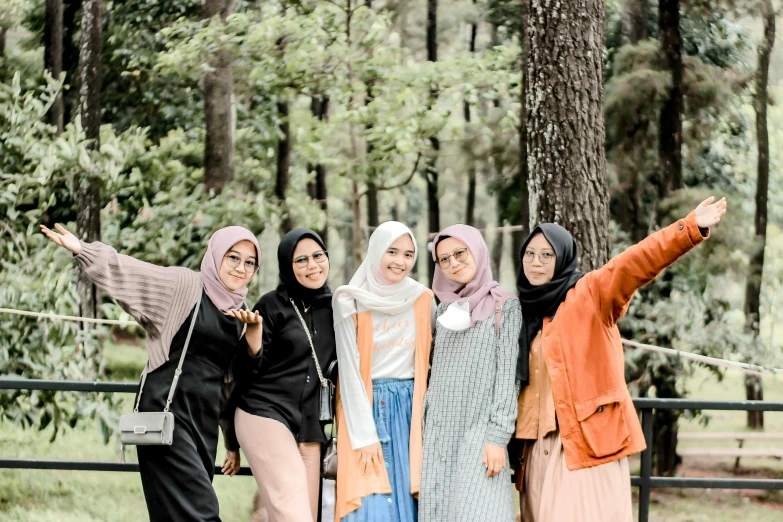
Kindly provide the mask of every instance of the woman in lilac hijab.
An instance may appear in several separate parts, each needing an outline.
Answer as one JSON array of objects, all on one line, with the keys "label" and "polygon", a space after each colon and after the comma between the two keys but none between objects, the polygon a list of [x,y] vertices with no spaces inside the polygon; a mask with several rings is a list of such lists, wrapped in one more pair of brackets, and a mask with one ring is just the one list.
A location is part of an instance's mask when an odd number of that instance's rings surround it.
[{"label": "woman in lilac hijab", "polygon": [[436,263],[433,290],[440,301],[434,326],[432,370],[424,407],[423,463],[419,504],[419,522],[510,522],[515,518],[506,447],[514,431],[517,409],[516,367],[522,316],[519,299],[501,288],[492,275],[487,246],[478,230],[466,225],[453,225],[440,232],[434,239],[433,258]]},{"label": "woman in lilac hijab", "polygon": [[[57,223],[55,232],[41,225],[42,232],[55,243],[72,252],[84,275],[120,304],[147,332],[148,361],[135,402],[137,411],[158,412],[168,407],[175,417],[175,428],[172,446],[137,446],[141,479],[151,522],[164,521],[220,521],[218,500],[212,486],[218,439],[219,401],[224,377],[228,374],[239,380],[249,378],[260,360],[262,326],[260,315],[247,311],[244,303],[247,287],[258,267],[259,249],[255,235],[243,227],[226,227],[215,232],[210,239],[199,272],[179,267],[159,267],[118,253],[114,248],[99,242],[84,243]],[[175,394],[169,406],[167,399],[183,351],[185,355]],[[228,459],[222,471],[230,475],[236,472],[236,463]],[[189,334],[190,340],[185,353],[184,347]]]}]

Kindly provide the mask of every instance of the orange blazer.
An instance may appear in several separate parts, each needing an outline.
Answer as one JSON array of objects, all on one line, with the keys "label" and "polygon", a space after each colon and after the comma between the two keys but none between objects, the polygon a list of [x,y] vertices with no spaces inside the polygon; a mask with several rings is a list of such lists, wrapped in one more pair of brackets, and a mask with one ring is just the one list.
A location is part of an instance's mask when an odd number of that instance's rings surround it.
[{"label": "orange blazer", "polygon": [[625,381],[623,348],[617,322],[625,313],[636,290],[654,280],[662,271],[705,239],[696,223],[695,213],[651,235],[608,262],[604,267],[586,274],[569,292],[553,318],[545,318],[542,331],[542,351],[551,380],[553,396],[568,468],[573,471],[617,460],[645,449],[646,445],[638,417]]}]

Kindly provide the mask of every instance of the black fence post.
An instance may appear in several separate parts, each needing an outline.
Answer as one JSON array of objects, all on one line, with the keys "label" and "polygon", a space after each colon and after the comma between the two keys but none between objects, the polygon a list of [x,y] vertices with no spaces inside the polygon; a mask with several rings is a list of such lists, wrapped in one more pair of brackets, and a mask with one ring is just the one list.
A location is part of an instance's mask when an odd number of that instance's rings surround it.
[{"label": "black fence post", "polygon": [[653,431],[653,427],[652,423],[653,417],[651,408],[642,408],[642,426],[647,448],[642,452],[641,459],[641,470],[639,490],[639,522],[648,522],[649,516],[651,485],[652,457]]}]

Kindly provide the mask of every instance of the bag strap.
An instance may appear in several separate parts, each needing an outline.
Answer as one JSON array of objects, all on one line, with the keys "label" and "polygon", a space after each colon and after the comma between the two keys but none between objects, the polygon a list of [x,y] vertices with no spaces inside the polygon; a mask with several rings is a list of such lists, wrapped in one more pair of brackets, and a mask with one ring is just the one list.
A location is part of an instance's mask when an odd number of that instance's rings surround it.
[{"label": "bag strap", "polygon": [[301,322],[308,339],[311,349],[311,354],[315,364],[319,380],[323,388],[327,388],[330,382],[323,376],[317,356],[309,329],[305,321],[293,299],[289,299],[295,311]]},{"label": "bag strap", "polygon": [[[182,368],[197,317],[204,292],[200,292],[193,314],[187,335],[178,364],[167,399],[165,407],[163,411],[168,412],[175,393],[180,375],[182,372]],[[138,412],[141,397],[147,374],[147,368],[145,367],[142,378],[136,404],[133,412]]]}]

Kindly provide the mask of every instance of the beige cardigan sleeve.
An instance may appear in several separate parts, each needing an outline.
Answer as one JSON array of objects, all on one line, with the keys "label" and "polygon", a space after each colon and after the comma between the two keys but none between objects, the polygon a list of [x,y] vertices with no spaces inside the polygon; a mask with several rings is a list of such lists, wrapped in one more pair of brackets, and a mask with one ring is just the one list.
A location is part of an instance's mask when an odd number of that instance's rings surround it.
[{"label": "beige cardigan sleeve", "polygon": [[120,254],[113,248],[100,242],[86,243],[82,242],[80,254],[74,256],[85,274],[93,283],[110,296],[147,331],[148,371],[152,371],[168,360],[171,341],[197,301],[202,285],[198,273],[183,267],[161,267]]}]

